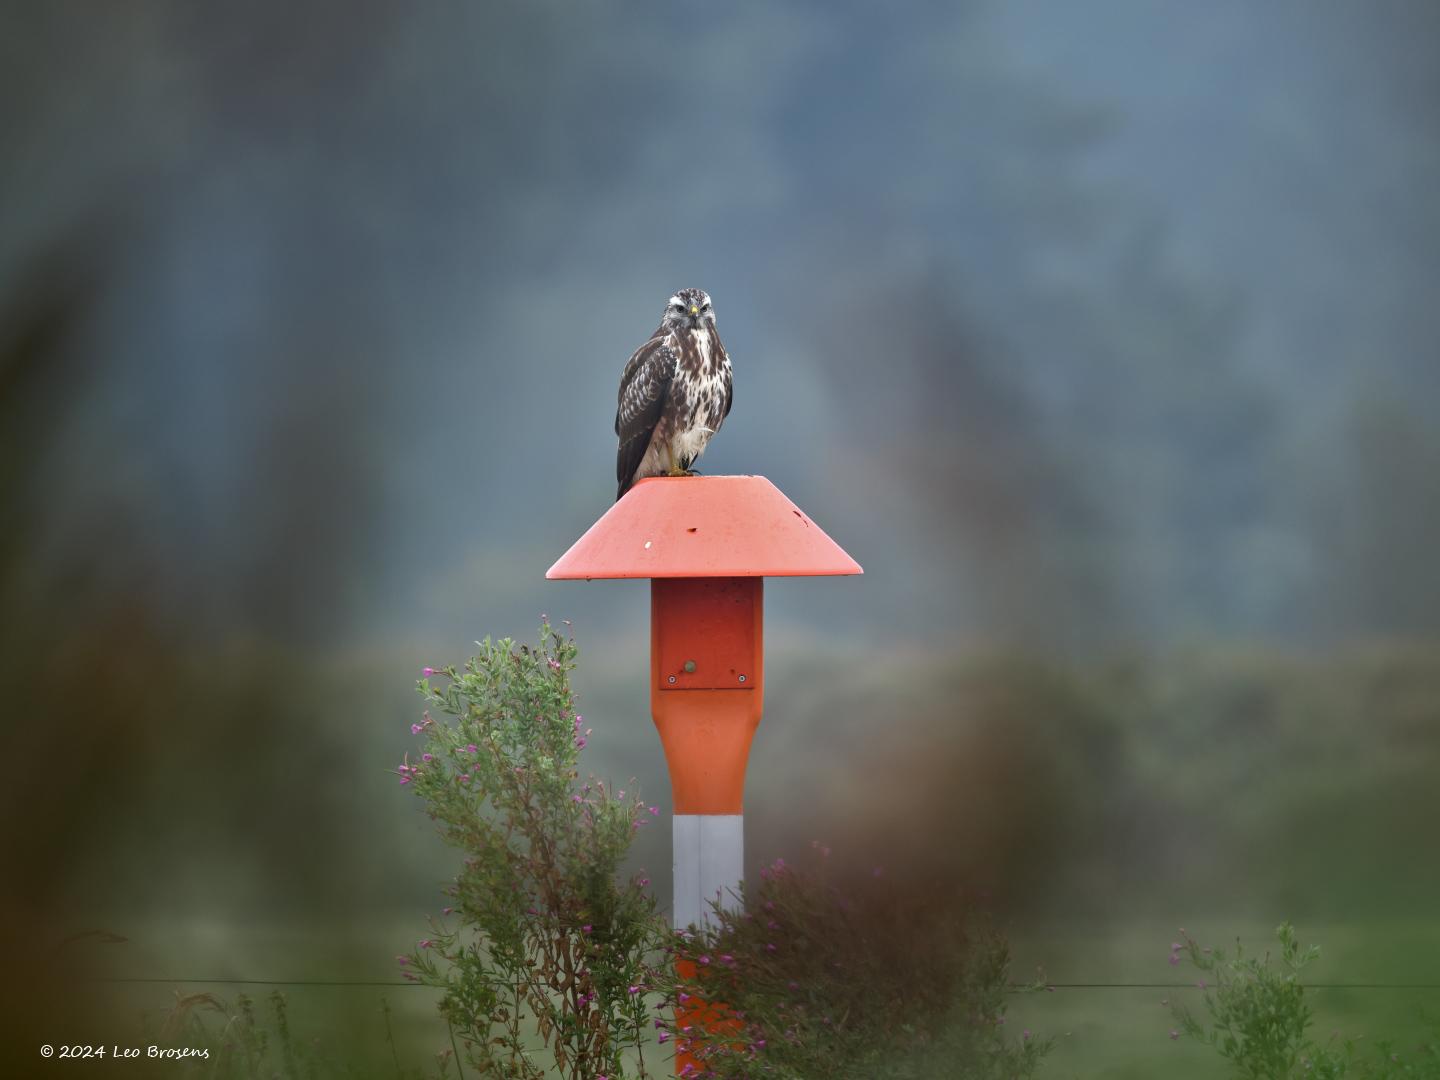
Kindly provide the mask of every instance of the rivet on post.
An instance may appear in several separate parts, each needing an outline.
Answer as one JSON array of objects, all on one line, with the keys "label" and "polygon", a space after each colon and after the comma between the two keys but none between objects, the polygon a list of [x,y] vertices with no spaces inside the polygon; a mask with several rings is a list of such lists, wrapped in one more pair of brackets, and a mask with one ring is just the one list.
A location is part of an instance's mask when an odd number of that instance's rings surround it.
[{"label": "rivet on post", "polygon": [[686,673],[694,673],[697,666],[695,660],[688,660],[684,662],[683,668]]}]

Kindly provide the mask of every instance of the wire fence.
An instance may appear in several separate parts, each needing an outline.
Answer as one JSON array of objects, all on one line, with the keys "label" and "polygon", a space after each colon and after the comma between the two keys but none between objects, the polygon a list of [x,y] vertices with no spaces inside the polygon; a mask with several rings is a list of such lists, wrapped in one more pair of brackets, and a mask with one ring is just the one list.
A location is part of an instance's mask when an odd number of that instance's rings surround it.
[{"label": "wire fence", "polygon": [[[95,977],[91,982],[117,984],[183,984],[226,985],[378,988],[383,987],[423,988],[425,984],[406,980],[328,979],[182,978],[159,977]],[[1048,982],[1043,985],[1048,990],[1183,990],[1200,988],[1193,982]],[[1306,990],[1389,990],[1440,991],[1440,983],[1323,982],[1305,982]],[[1017,992],[1033,989],[1033,983],[1014,983],[1010,988]]]}]

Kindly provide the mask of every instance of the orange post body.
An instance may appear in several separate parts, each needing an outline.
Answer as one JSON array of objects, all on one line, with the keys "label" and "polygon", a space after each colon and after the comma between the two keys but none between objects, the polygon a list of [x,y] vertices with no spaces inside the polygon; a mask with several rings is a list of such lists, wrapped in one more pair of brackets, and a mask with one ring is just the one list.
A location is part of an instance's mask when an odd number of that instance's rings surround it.
[{"label": "orange post body", "polygon": [[[682,1075],[687,1064],[698,1072],[702,1063],[688,1051],[691,1036],[684,1029],[702,1029],[706,1032],[724,1034],[733,1032],[738,1036],[734,1045],[737,1049],[744,1047],[743,1039],[738,1038],[745,1026],[726,1005],[711,1002],[692,994],[689,1001],[676,1009],[675,1018],[676,1053],[675,1066],[677,1075]],[[676,970],[682,979],[692,984],[696,983],[698,970],[694,961],[676,960]]]},{"label": "orange post body", "polygon": [[[669,766],[675,814],[741,814],[749,750],[763,711],[763,578],[705,577],[652,580],[651,708]],[[743,1027],[726,1006],[694,995],[676,1011],[676,1071],[681,1075],[687,1065],[699,1070],[700,1063],[689,1051],[685,1028],[723,1034]],[[694,962],[676,961],[680,977],[692,982],[697,978]]]},{"label": "orange post body", "polygon": [[669,766],[675,814],[741,814],[749,749],[763,712],[763,578],[677,578],[652,580],[651,709]]}]

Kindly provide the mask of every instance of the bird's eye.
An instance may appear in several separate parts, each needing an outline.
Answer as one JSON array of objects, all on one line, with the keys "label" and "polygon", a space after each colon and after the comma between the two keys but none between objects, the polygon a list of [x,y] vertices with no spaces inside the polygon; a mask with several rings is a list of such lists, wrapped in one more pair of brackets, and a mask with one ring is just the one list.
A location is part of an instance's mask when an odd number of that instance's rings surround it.
[{"label": "bird's eye", "polygon": [[703,311],[710,311],[712,307],[711,303],[707,301],[702,308]]}]

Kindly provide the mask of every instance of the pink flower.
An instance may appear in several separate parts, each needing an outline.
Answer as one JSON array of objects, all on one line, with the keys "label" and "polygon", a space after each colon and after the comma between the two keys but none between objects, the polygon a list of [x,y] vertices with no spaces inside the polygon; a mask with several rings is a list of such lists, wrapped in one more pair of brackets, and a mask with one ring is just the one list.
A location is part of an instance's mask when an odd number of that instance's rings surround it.
[{"label": "pink flower", "polygon": [[478,754],[478,748],[475,744],[471,743],[466,746],[465,750],[469,753],[474,754]]},{"label": "pink flower", "polygon": [[422,760],[428,763],[429,762],[433,761],[433,755],[427,752],[422,754]]},{"label": "pink flower", "polygon": [[642,988],[638,985],[631,985],[627,987],[627,993],[632,996],[638,994]]},{"label": "pink flower", "polygon": [[649,812],[652,816],[659,816],[659,810],[658,806],[651,806],[647,808]]},{"label": "pink flower", "polygon": [[412,734],[420,734],[424,729],[424,725],[412,723],[411,728]]},{"label": "pink flower", "polygon": [[584,924],[581,928],[583,933],[587,934],[591,933],[593,928],[593,924]]},{"label": "pink flower", "polygon": [[661,1044],[667,1043],[671,1037],[670,1033],[662,1030],[656,1040]]},{"label": "pink flower", "polygon": [[397,963],[401,966],[406,966],[409,962],[409,957],[404,955],[395,957]]},{"label": "pink flower", "polygon": [[438,674],[438,670],[432,667],[427,666],[422,669],[422,675],[426,677],[430,677]]},{"label": "pink flower", "polygon": [[418,942],[419,948],[427,948],[431,947],[432,943],[431,939],[423,939]]}]

